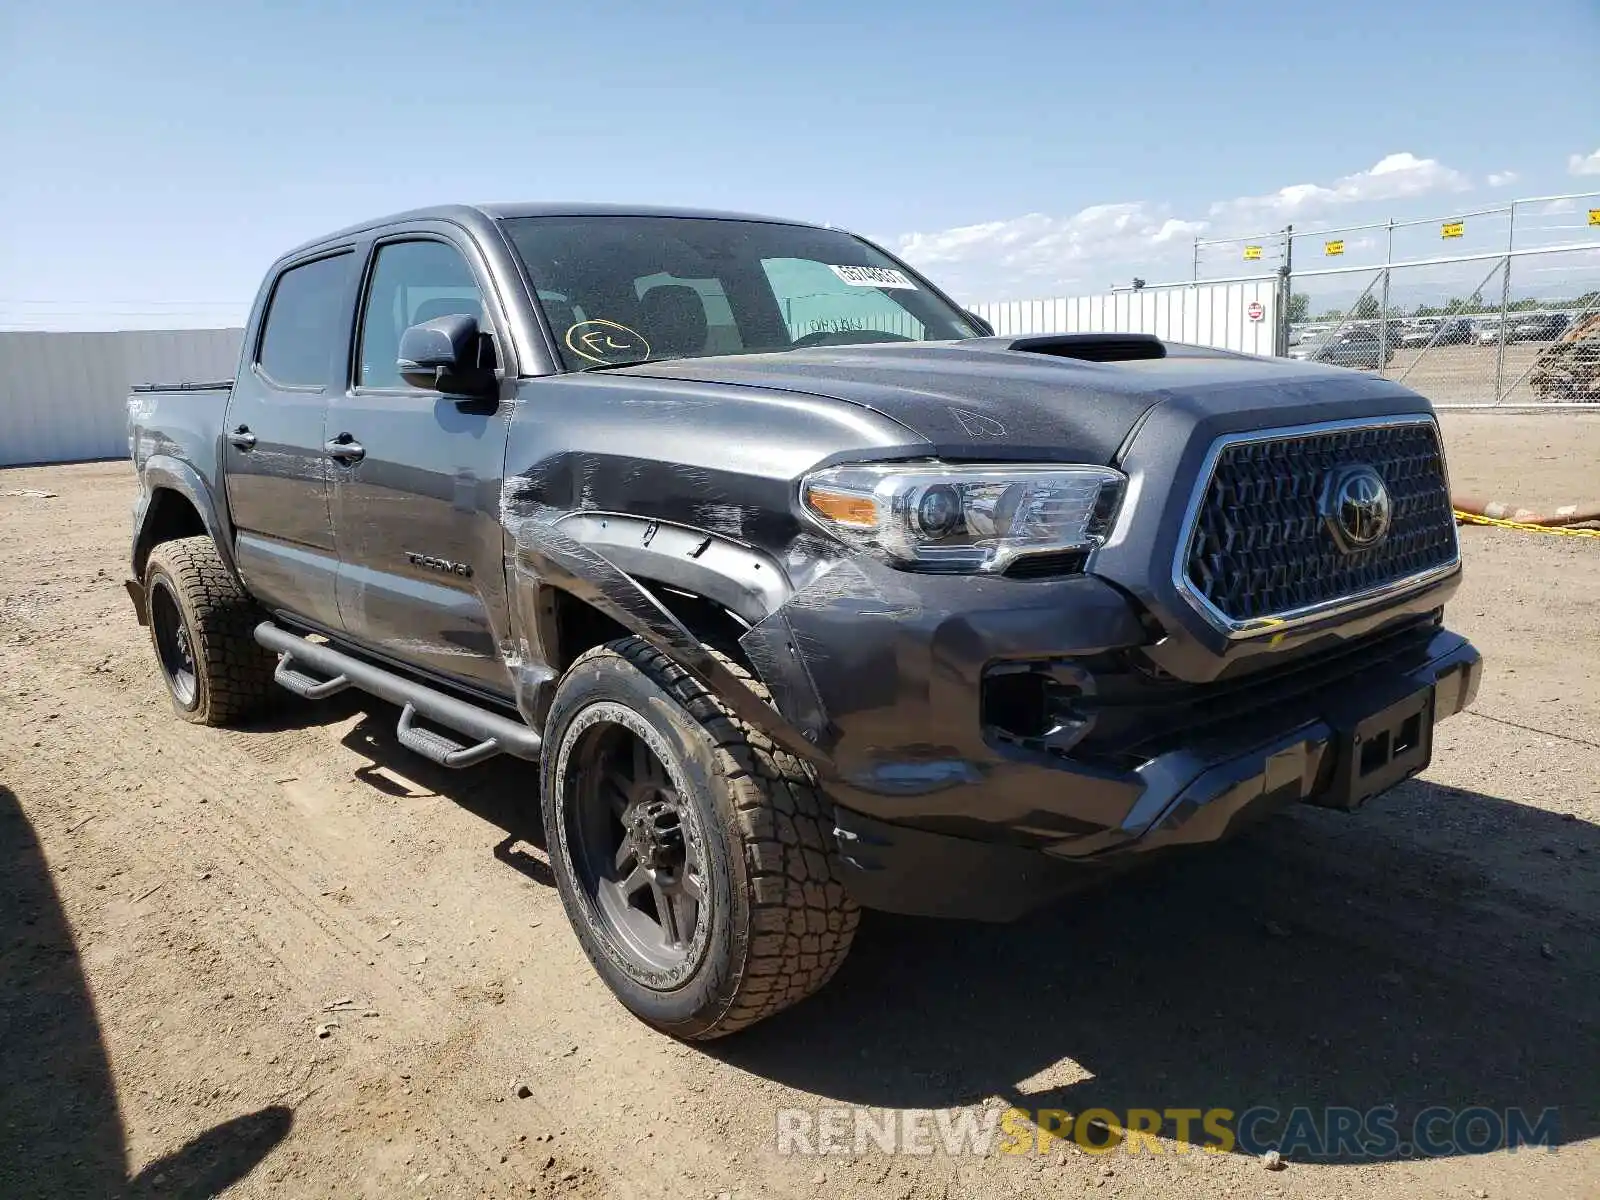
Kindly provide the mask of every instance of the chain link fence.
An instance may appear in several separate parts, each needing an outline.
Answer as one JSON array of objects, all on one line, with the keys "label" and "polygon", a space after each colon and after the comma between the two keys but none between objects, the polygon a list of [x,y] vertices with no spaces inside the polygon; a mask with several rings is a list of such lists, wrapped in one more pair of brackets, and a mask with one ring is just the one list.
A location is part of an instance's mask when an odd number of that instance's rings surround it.
[{"label": "chain link fence", "polygon": [[1405,383],[1442,407],[1600,404],[1600,191],[1520,200],[1505,205],[1430,219],[1395,221],[1308,232],[1284,231],[1252,237],[1196,241],[1194,267],[1197,281],[1232,267],[1274,265],[1285,281],[1282,339],[1287,356],[1376,372]]}]

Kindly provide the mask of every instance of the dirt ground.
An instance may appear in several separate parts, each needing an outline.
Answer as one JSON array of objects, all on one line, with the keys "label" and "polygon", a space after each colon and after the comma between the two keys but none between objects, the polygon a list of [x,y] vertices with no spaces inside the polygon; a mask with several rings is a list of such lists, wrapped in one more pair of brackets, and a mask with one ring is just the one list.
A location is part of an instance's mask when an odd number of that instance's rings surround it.
[{"label": "dirt ground", "polygon": [[[852,957],[825,994],[735,1039],[695,1049],[650,1032],[610,999],[568,931],[542,855],[531,770],[511,761],[459,774],[436,769],[396,747],[392,707],[349,695],[240,731],[199,730],[173,719],[122,587],[133,479],[126,463],[0,471],[0,1196],[477,1197],[719,1197],[1284,1196],[1594,1197],[1600,1166],[1600,541],[1465,528],[1467,576],[1450,618],[1481,647],[1490,665],[1474,709],[1439,727],[1432,769],[1355,816],[1309,809],[1282,816],[1238,841],[1000,928],[868,917]],[[1047,1154],[779,1156],[774,1128],[780,1107],[938,1110],[1350,1106],[1558,1109],[1557,1149],[1364,1163],[1291,1161],[1279,1172],[1242,1153],[1088,1154],[1058,1143]],[[1447,416],[1454,478],[1461,489],[1539,505],[1595,498],[1600,416]]]}]

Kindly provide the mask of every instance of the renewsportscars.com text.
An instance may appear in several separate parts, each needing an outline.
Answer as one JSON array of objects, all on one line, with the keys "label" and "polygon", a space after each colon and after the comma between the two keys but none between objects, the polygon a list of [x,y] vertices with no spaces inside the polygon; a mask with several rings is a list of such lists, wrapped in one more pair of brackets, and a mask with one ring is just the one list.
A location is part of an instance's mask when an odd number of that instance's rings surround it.
[{"label": "renewsportscars.com text", "polygon": [[848,1106],[779,1109],[776,1114],[776,1151],[783,1155],[846,1155],[891,1154],[969,1156],[1044,1154],[1065,1142],[1091,1153],[1164,1153],[1174,1150],[1260,1155],[1272,1149],[1287,1157],[1357,1161],[1483,1153],[1537,1147],[1551,1150],[1559,1141],[1558,1110],[1430,1107],[1403,1122],[1395,1106],[1296,1108],[1283,1112],[1269,1107],[1132,1109],[1122,1112],[1096,1107],[1075,1114],[1059,1109],[986,1108],[982,1109],[890,1110]]}]

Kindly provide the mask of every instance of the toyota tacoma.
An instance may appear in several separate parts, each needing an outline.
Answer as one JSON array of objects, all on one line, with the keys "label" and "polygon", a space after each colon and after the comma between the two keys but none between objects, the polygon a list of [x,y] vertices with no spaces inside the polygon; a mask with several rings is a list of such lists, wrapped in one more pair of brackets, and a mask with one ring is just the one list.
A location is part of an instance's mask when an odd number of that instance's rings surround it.
[{"label": "toyota tacoma", "polygon": [[1440,434],[1428,402],[1397,383],[1314,363],[1258,358],[1124,333],[1000,337],[907,264],[859,236],[793,221],[684,210],[532,204],[428,209],[352,227],[290,251],[269,269],[250,314],[234,380],[137,387],[129,398],[130,448],[140,478],[128,588],[179,717],[214,726],[247,719],[284,690],[312,700],[355,687],[396,705],[398,743],[443,767],[466,768],[498,754],[527,759],[559,895],[585,952],[619,1000],[645,1021],[687,1040],[729,1034],[811,995],[844,961],[862,909],[1004,921],[1158,853],[1217,840],[1296,801],[1350,810],[1428,765],[1435,723],[1469,704],[1479,683],[1480,655],[1442,622],[1461,569]]}]

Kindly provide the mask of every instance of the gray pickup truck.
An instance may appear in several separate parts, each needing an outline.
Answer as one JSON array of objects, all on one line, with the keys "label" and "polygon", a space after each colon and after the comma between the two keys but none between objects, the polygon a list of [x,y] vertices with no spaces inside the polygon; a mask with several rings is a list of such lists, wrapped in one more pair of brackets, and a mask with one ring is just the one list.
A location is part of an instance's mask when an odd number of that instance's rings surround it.
[{"label": "gray pickup truck", "polygon": [[209,725],[246,719],[284,690],[313,700],[353,686],[397,705],[399,742],[446,768],[511,754],[534,763],[551,870],[578,938],[599,973],[628,1009],[679,1038],[708,1038],[746,1027],[820,988],[845,959],[862,908],[1001,921],[1163,851],[1213,840],[1295,801],[1352,809],[1428,764],[1434,724],[1472,701],[1481,659],[1442,619],[1461,569],[1440,436],[1427,401],[1395,383],[1327,366],[1255,358],[1121,334],[999,337],[903,262],[858,236],[802,223],[704,212],[566,205],[431,208],[320,237],[272,264],[250,315],[235,380],[136,389],[128,404],[139,481],[129,589],[180,717]]}]

